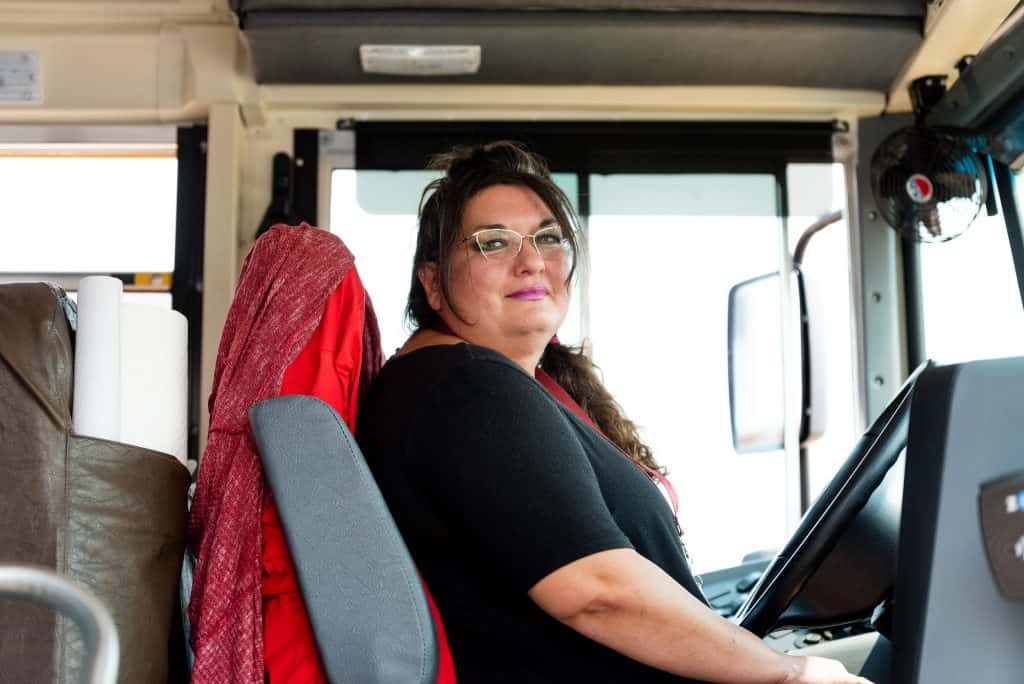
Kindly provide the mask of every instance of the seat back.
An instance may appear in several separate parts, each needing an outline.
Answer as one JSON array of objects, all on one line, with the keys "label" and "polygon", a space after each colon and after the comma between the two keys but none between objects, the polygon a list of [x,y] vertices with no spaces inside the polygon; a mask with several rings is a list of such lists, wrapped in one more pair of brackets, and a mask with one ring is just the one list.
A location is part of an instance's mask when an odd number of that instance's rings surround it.
[{"label": "seat back", "polygon": [[[911,408],[894,604],[893,680],[903,684],[983,682],[993,684],[1020,682],[1024,667],[1024,602],[1009,599],[993,571],[980,519],[983,506],[980,497],[989,484],[1020,482],[1024,474],[1024,357],[959,364],[926,370],[917,383]],[[1014,558],[1014,539],[1024,539],[1024,510],[1013,510],[1001,500],[996,516],[1003,539],[996,541],[991,550],[1020,576],[1024,571],[1024,558]]]},{"label": "seat back", "polygon": [[326,675],[330,681],[375,684],[433,683],[437,677],[438,647],[433,621],[414,565],[365,461],[345,424],[332,408],[315,397],[292,395],[262,401],[250,409],[250,421],[265,474],[276,503]]}]

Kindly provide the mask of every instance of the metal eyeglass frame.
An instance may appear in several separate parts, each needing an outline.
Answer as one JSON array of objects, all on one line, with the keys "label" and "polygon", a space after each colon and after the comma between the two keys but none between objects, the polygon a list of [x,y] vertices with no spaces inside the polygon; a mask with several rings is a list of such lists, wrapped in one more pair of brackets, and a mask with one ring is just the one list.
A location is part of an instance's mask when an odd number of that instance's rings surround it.
[{"label": "metal eyeglass frame", "polygon": [[[459,242],[460,245],[471,240],[475,240],[481,255],[489,261],[492,257],[498,260],[514,259],[521,253],[523,245],[526,239],[530,239],[537,253],[545,260],[554,260],[561,255],[553,250],[547,253],[541,250],[536,241],[536,237],[550,230],[558,230],[562,247],[561,256],[569,253],[565,246],[566,242],[562,228],[556,225],[550,225],[539,229],[535,234],[525,235],[508,228],[486,228],[476,231]],[[488,255],[479,240],[479,235],[494,231],[500,231],[510,233],[519,238],[518,248],[513,253],[503,250],[497,254]]]}]

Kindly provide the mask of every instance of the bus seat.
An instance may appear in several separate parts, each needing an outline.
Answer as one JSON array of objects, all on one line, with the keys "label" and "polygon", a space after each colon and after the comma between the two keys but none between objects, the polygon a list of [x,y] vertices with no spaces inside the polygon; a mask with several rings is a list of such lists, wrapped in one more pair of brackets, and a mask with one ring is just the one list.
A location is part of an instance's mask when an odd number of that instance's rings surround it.
[{"label": "bus seat", "polygon": [[1004,487],[994,511],[1000,538],[991,548],[1019,583],[1024,581],[1024,555],[1014,549],[1015,542],[1024,546],[1024,507],[1008,500],[1024,501],[1024,357],[972,362],[926,370],[918,381],[911,406],[896,583],[894,591],[893,680],[902,684],[982,682],[994,684],[1020,683],[1024,665],[1024,649],[1019,648],[1024,630],[1024,602],[1010,598],[993,572],[980,518],[991,485]]},{"label": "bus seat", "polygon": [[416,570],[372,476],[350,432],[333,408],[311,396],[289,395],[266,400],[250,408],[250,422],[265,474],[276,502],[326,674],[330,681],[357,681],[369,684],[404,683],[434,684],[438,668],[438,644],[432,616]]}]

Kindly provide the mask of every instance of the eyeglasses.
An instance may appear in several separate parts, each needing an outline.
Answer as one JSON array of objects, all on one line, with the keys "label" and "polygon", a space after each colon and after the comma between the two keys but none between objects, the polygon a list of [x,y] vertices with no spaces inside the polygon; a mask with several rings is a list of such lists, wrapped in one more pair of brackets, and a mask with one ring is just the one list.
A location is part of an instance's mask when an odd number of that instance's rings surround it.
[{"label": "eyeglasses", "polygon": [[520,254],[525,238],[532,240],[535,248],[544,260],[555,260],[563,257],[568,253],[569,244],[560,226],[548,226],[531,235],[523,235],[510,229],[498,228],[490,228],[477,231],[465,238],[461,242],[475,241],[477,251],[487,259],[504,260],[514,258]]}]

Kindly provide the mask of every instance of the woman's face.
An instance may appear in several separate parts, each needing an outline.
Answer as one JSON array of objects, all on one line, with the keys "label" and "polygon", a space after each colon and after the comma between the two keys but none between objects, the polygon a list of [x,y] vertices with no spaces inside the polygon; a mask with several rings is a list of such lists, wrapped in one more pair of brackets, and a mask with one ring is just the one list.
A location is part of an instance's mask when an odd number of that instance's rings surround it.
[{"label": "woman's face", "polygon": [[566,282],[570,264],[568,253],[557,249],[554,258],[544,258],[535,247],[533,240],[524,239],[518,255],[501,258],[482,255],[472,234],[484,229],[506,228],[524,235],[533,235],[542,229],[557,225],[552,213],[536,193],[526,187],[517,185],[495,185],[482,190],[471,198],[464,209],[458,246],[452,253],[449,287],[451,300],[465,322],[459,320],[441,296],[435,267],[427,264],[420,274],[431,305],[456,334],[470,342],[495,349],[513,358],[535,351],[539,354],[565,318],[569,301],[569,294]]}]

